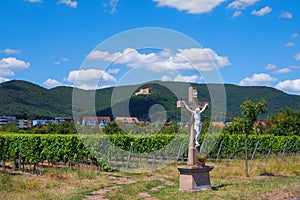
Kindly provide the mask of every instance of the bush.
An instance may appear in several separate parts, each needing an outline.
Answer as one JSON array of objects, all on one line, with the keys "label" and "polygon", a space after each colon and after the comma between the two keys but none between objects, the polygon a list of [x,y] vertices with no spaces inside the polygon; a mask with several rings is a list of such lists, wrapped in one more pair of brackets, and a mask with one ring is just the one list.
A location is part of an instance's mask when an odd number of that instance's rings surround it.
[{"label": "bush", "polygon": [[6,124],[0,127],[0,131],[7,132],[18,132],[19,130],[19,128],[14,124]]}]

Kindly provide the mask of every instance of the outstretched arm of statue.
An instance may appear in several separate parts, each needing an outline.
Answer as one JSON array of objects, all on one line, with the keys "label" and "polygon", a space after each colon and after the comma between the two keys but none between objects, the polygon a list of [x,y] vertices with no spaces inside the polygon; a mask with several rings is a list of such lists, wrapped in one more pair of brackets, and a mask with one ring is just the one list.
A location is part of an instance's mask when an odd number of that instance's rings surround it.
[{"label": "outstretched arm of statue", "polygon": [[185,101],[183,101],[183,103],[186,109],[191,113],[193,113],[193,109],[192,111],[187,105]]},{"label": "outstretched arm of statue", "polygon": [[208,104],[207,102],[201,110],[200,109],[200,113],[201,113],[207,108]]}]

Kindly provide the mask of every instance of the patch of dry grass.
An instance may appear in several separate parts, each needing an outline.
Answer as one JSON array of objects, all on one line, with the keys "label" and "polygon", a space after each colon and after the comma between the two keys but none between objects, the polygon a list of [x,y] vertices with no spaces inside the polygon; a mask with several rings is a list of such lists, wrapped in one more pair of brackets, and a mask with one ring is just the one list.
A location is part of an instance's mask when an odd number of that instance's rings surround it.
[{"label": "patch of dry grass", "polygon": [[[299,167],[300,163],[300,156],[290,157],[286,157],[282,158],[278,156],[267,159],[261,159],[249,160],[249,172],[250,176],[253,175],[270,175],[293,176],[300,176],[300,171]],[[208,165],[214,165],[215,167],[210,176],[216,176],[214,175],[220,176],[220,175],[228,177],[235,176],[245,176],[245,162],[242,160],[226,160],[216,163],[208,163]]]},{"label": "patch of dry grass", "polygon": [[[215,167],[211,172],[211,181],[212,189],[205,191],[192,193],[178,191],[178,171],[175,165],[170,166],[156,171],[139,174],[120,172],[101,172],[95,169],[89,168],[85,168],[70,170],[66,167],[58,168],[43,168],[44,175],[40,176],[29,174],[13,174],[6,172],[0,171],[0,199],[10,199],[14,200],[21,199],[83,199],[93,191],[97,191],[118,185],[118,186],[104,194],[108,199],[129,199],[127,200],[144,199],[138,195],[145,192],[158,199],[253,199],[291,199],[300,197],[300,156],[280,158],[275,156],[268,159],[257,159],[249,161],[249,168],[250,178],[245,178],[245,169],[243,160],[223,160],[220,162],[208,162],[207,164]],[[174,185],[165,183],[163,180],[172,181]],[[150,190],[155,187],[161,188],[157,190]]]},{"label": "patch of dry grass", "polygon": [[[156,179],[162,178],[174,181],[176,184],[173,186],[166,186],[160,190],[156,191],[144,190],[157,199],[188,199],[186,200],[195,199],[292,199],[300,196],[299,188],[300,186],[300,156],[296,157],[287,157],[283,158],[279,157],[273,157],[268,160],[262,159],[258,159],[249,161],[249,165],[250,177],[245,177],[245,165],[243,160],[224,160],[220,162],[207,162],[208,166],[213,164],[214,168],[211,173],[211,178],[212,190],[192,193],[188,192],[178,192],[178,171],[176,166],[172,166],[153,172],[148,173],[145,175],[153,178],[148,181],[142,181],[133,185],[126,185],[126,187],[116,189],[108,193],[107,196],[110,200],[119,197],[115,194],[120,194],[120,199],[142,199],[139,197],[134,195],[122,194],[126,191],[135,191],[134,194],[141,192],[141,188],[147,183]],[[139,188],[138,192],[135,188]]]},{"label": "patch of dry grass", "polygon": [[94,169],[84,169],[70,170],[66,168],[49,168],[43,176],[40,176],[28,174],[13,174],[5,172],[0,172],[0,192],[0,199],[45,199],[74,199],[82,197],[83,199],[84,194],[94,190],[98,190],[102,188],[107,187],[111,184],[108,175],[102,174],[101,172]]}]

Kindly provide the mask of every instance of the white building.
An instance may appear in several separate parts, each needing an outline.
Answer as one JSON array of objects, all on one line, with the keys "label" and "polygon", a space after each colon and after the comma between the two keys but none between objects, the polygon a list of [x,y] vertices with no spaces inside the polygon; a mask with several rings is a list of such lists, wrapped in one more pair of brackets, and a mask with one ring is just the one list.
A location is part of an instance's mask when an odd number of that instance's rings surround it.
[{"label": "white building", "polygon": [[12,116],[0,116],[0,125],[12,124],[16,124],[16,117]]}]

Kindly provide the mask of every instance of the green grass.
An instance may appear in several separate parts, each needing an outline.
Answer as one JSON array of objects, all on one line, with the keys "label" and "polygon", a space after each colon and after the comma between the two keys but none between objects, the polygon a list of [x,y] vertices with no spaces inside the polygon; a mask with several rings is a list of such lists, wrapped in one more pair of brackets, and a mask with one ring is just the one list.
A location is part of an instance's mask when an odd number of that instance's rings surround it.
[{"label": "green grass", "polygon": [[[26,173],[22,174],[9,172],[0,170],[0,199],[16,200],[21,199],[70,199],[75,200],[84,199],[89,196],[94,196],[93,191],[97,191],[118,186],[118,187],[109,190],[104,194],[107,199],[120,199],[127,200],[145,199],[140,196],[140,193],[146,193],[161,200],[188,199],[272,199],[276,198],[283,199],[291,199],[300,198],[300,156],[292,157],[287,157],[283,158],[273,156],[269,160],[259,159],[249,161],[249,171],[250,177],[245,177],[244,160],[224,160],[220,162],[208,162],[207,164],[215,167],[211,172],[211,183],[212,189],[199,192],[178,192],[178,171],[175,165],[153,172],[138,174],[119,172],[101,172],[92,168],[83,168],[71,170],[65,167],[51,168],[43,168],[44,175],[39,176]],[[153,190],[156,186],[162,186],[158,190]],[[174,184],[167,184],[167,181]]]},{"label": "green grass", "polygon": [[138,198],[140,192],[148,191],[148,190],[161,184],[161,181],[157,180],[149,180],[147,181],[139,181],[135,183],[131,184],[125,185],[124,186],[119,188],[120,189],[115,189],[108,193],[108,195],[106,195],[107,198],[112,199],[132,199],[132,197],[134,197],[138,199],[142,199],[143,198]]}]

